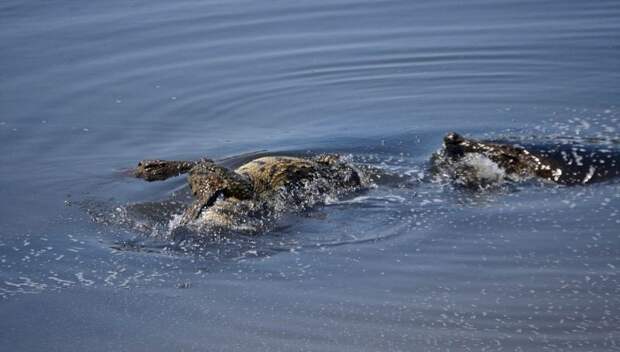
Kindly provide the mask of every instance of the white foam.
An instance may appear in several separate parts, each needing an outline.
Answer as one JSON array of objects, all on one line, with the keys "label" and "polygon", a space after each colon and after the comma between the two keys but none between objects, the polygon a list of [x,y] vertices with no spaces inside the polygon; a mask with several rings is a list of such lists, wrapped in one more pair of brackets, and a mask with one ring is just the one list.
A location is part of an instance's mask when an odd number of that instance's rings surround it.
[{"label": "white foam", "polygon": [[503,181],[506,176],[505,170],[489,158],[481,154],[466,154],[459,162],[462,166],[466,166],[474,172],[474,177],[483,183],[495,183]]},{"label": "white foam", "polygon": [[338,204],[360,204],[374,202],[402,203],[406,200],[404,197],[395,195],[386,195],[384,196],[359,196],[351,199],[341,200],[335,198],[329,197],[325,203],[329,205]]},{"label": "white foam", "polygon": [[86,286],[90,286],[94,284],[95,283],[93,280],[87,279],[84,277],[84,273],[83,272],[79,272],[75,274],[76,277],[80,283]]}]

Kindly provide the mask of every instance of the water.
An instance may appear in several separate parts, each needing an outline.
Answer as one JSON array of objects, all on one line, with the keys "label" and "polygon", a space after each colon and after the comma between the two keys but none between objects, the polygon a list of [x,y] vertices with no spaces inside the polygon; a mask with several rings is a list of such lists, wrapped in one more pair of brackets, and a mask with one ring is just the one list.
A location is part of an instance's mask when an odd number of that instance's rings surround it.
[{"label": "water", "polygon": [[[552,141],[569,138],[617,140],[620,93],[620,5],[615,1],[482,2],[317,2],[175,1],[37,2],[8,0],[0,4],[0,306],[0,341],[9,350],[167,351],[172,350],[303,351],[543,351],[548,350],[607,351],[620,349],[620,244],[619,185],[616,180],[577,188],[526,182],[483,193],[425,181],[429,159],[448,130],[481,137]],[[150,185],[124,176],[122,172],[144,158],[196,159],[203,156],[240,161],[246,153],[298,153],[309,151],[341,152],[357,160],[410,175],[413,181],[404,188],[379,187],[304,214],[287,216],[276,230],[259,237],[222,238],[197,248],[177,248],[168,241],[107,217],[105,223],[93,221],[87,210],[113,210],[137,202],[162,202],[183,193],[183,178]]]}]

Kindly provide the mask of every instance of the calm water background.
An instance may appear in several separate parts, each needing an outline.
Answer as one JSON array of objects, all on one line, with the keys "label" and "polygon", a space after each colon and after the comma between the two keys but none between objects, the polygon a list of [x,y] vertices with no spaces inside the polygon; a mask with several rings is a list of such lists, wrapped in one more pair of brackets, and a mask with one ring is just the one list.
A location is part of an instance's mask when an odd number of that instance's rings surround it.
[{"label": "calm water background", "polygon": [[145,237],[129,228],[94,223],[85,210],[93,203],[113,209],[128,203],[163,200],[183,189],[184,179],[149,185],[123,176],[120,171],[147,157],[191,159],[200,157],[227,158],[259,151],[275,152],[334,151],[420,179],[424,175],[428,159],[447,131],[518,138],[561,136],[617,138],[620,95],[620,4],[616,1],[373,1],[291,2],[277,1],[2,1],[0,5],[0,339],[3,350],[169,351],[174,350],[221,351],[603,351],[620,350],[620,191],[617,181],[578,188],[531,184],[500,192],[466,193],[446,185],[417,181],[407,189],[380,187],[356,198],[341,200],[305,216],[293,217],[275,231],[259,237],[222,240],[190,253],[164,249],[168,242],[158,238],[139,250],[116,250],[123,241]]}]

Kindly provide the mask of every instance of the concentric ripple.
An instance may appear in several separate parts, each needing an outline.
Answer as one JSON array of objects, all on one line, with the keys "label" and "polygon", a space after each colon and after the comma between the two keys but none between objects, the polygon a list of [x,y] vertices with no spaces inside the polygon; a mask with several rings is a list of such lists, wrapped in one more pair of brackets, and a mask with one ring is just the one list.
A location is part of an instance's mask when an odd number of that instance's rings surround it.
[{"label": "concentric ripple", "polygon": [[[609,351],[619,348],[620,189],[617,181],[571,187],[523,182],[478,192],[429,181],[428,162],[447,132],[527,144],[582,144],[617,150],[620,115],[620,7],[617,1],[352,1],[144,0],[72,1],[3,0],[0,4],[0,305],[0,342],[10,350],[81,350],[390,351],[418,349],[425,351]],[[188,201],[184,178],[149,184],[127,177],[127,170],[144,158],[188,159],[213,158],[232,166],[257,155],[285,153],[334,152],[353,155],[356,162],[387,168],[410,180],[397,188],[383,185],[286,218],[265,236],[216,237],[200,244],[169,240],[167,222]],[[85,208],[101,220],[94,223]]]}]

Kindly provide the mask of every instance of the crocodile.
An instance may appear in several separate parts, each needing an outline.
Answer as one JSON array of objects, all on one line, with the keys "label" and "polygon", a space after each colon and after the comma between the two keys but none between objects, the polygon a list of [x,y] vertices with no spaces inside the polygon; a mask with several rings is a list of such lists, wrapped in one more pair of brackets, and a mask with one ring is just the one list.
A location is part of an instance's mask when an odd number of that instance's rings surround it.
[{"label": "crocodile", "polygon": [[460,184],[470,187],[483,187],[502,179],[517,181],[529,179],[538,179],[543,181],[565,185],[587,184],[606,180],[620,175],[620,160],[617,151],[607,148],[594,148],[574,145],[532,146],[527,147],[500,141],[486,141],[467,138],[457,133],[451,132],[444,137],[442,149],[432,157],[431,165],[435,174],[446,175]]},{"label": "crocodile", "polygon": [[310,157],[284,156],[266,156],[257,158],[246,163],[233,170],[220,165],[209,159],[193,161],[145,160],[139,162],[133,173],[136,177],[149,181],[159,181],[184,174],[188,174],[188,181],[191,192],[195,199],[183,212],[178,225],[198,231],[225,229],[251,233],[259,232],[269,226],[270,221],[285,213],[302,211],[324,202],[330,197],[336,197],[363,189],[371,183],[371,177],[359,167],[345,161],[337,154],[323,154]]}]

